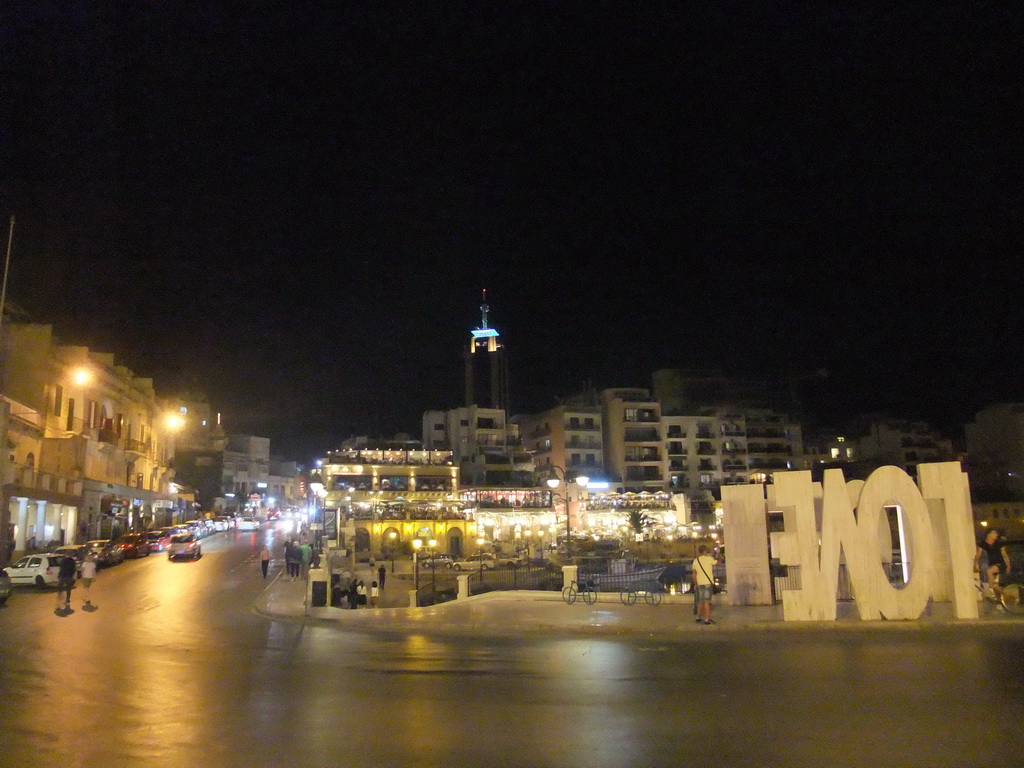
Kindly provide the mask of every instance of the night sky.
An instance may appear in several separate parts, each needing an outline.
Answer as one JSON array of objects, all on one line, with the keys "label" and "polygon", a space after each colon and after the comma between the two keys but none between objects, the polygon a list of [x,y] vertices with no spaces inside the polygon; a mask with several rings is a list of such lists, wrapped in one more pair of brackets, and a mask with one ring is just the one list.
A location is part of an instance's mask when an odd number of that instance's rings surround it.
[{"label": "night sky", "polygon": [[17,216],[7,300],[24,318],[54,324],[62,340],[109,351],[167,395],[193,382],[205,389],[231,430],[271,436],[275,453],[306,459],[351,434],[419,433],[422,410],[462,404],[461,349],[479,320],[480,289],[489,289],[492,322],[508,345],[513,412],[540,410],[583,386],[649,385],[652,370],[673,365],[775,380],[827,368],[829,378],[806,386],[806,402],[819,423],[837,425],[863,411],[922,418],[953,434],[988,401],[1022,398],[1022,145],[1024,24],[1016,3],[567,3],[307,3],[99,3],[7,0],[0,13],[0,214]]}]

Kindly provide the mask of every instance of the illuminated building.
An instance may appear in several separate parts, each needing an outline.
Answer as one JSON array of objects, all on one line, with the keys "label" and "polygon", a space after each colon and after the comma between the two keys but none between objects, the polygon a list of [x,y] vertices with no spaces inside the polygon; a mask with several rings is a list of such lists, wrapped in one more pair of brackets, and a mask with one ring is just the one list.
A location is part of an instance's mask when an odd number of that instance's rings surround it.
[{"label": "illuminated building", "polygon": [[508,375],[504,347],[497,330],[490,327],[488,323],[489,307],[486,301],[486,290],[484,290],[481,308],[482,322],[480,327],[471,331],[471,339],[464,355],[465,369],[465,406],[500,410],[505,411],[508,407]]}]

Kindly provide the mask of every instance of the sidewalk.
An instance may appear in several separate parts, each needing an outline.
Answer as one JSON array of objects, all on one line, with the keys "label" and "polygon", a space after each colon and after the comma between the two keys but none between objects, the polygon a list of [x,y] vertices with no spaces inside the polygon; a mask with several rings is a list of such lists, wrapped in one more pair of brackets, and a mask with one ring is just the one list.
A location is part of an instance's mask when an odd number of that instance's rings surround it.
[{"label": "sidewalk", "polygon": [[[563,602],[559,592],[521,591],[499,591],[424,608],[392,607],[353,610],[330,607],[306,608],[306,582],[292,581],[278,574],[254,606],[256,612],[274,619],[308,620],[320,623],[333,622],[348,629],[363,631],[426,632],[489,634],[530,633],[588,635],[633,635],[671,638],[715,635],[736,630],[810,631],[896,631],[982,627],[1024,632],[1024,618],[990,610],[988,605],[979,606],[983,615],[976,621],[954,619],[949,603],[930,603],[922,618],[911,621],[860,621],[854,604],[840,603],[836,622],[784,622],[782,606],[725,606],[725,595],[717,596],[712,616],[716,624],[708,626],[695,623],[690,595],[666,595],[660,606],[652,606],[639,602],[631,607],[622,604],[617,593],[601,593],[597,602],[588,606],[579,601],[570,606]],[[384,605],[408,605],[409,584],[402,580],[388,578]]]}]

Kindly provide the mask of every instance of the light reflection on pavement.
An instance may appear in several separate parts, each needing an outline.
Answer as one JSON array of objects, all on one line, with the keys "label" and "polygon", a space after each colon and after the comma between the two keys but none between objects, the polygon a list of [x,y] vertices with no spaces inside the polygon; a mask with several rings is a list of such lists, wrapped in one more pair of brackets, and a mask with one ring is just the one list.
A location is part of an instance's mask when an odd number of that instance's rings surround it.
[{"label": "light reflection on pavement", "polygon": [[267,585],[259,575],[258,552],[263,535],[217,534],[202,542],[203,556],[197,563],[170,563],[160,554],[102,571],[92,592],[99,610],[84,612],[77,594],[72,615],[54,616],[52,595],[20,590],[0,613],[3,765],[124,766],[283,766],[445,766],[534,766],[793,765],[972,765],[1023,752],[1024,742],[1011,707],[981,718],[985,701],[1019,700],[1021,636],[1015,632],[964,634],[950,630],[891,633],[819,634],[738,632],[675,642],[638,636],[440,635],[429,632],[426,611],[410,625],[381,632],[350,631],[344,624],[273,622],[249,610]]}]

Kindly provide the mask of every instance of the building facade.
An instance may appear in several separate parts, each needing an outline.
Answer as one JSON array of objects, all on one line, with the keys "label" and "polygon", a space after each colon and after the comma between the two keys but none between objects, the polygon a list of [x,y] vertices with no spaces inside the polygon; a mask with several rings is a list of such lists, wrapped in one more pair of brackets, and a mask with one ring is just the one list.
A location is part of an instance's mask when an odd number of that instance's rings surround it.
[{"label": "building facade", "polygon": [[151,379],[136,376],[127,368],[116,363],[112,354],[95,352],[85,347],[59,344],[50,326],[37,324],[4,325],[2,380],[4,426],[8,444],[3,466],[4,495],[0,506],[2,551],[20,551],[32,544],[40,547],[90,538],[103,538],[128,530],[139,530],[171,520],[181,509],[181,500],[172,488],[173,472],[170,465],[174,450],[174,425],[168,418],[172,406],[156,396]]}]

